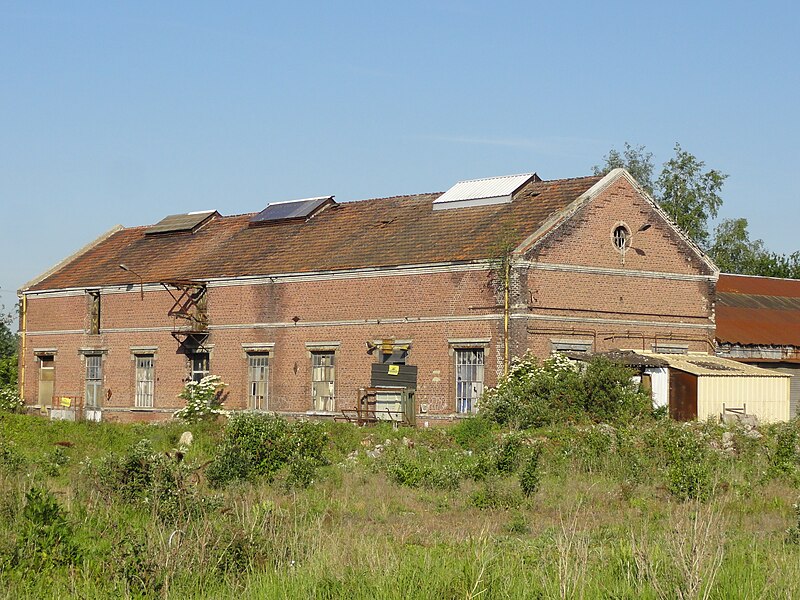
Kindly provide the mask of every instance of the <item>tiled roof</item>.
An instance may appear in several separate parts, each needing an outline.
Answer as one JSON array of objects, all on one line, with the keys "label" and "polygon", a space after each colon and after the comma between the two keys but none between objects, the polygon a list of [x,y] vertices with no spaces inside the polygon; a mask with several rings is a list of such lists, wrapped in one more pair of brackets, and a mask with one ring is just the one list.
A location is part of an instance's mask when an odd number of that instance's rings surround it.
[{"label": "tiled roof", "polygon": [[117,266],[123,263],[148,283],[176,280],[267,275],[389,266],[470,261],[491,258],[498,245],[520,243],[552,215],[562,210],[602,178],[598,176],[548,181],[533,181],[517,192],[512,203],[450,210],[432,210],[432,203],[440,194],[421,194],[342,203],[326,208],[306,221],[287,221],[252,227],[248,223],[253,214],[213,218],[194,233],[145,235],[146,227],[125,228],[111,235],[31,286],[31,290],[55,289],[138,283],[139,279]]},{"label": "tiled roof", "polygon": [[721,274],[717,286],[716,325],[716,338],[722,343],[749,345],[800,346],[800,280],[795,280]]}]

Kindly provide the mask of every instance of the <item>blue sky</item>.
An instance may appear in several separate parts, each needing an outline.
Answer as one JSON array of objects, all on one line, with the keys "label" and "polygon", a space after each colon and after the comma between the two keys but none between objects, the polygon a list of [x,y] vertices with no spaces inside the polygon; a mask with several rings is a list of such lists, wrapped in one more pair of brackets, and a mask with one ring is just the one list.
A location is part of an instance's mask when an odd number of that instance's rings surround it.
[{"label": "blue sky", "polygon": [[747,217],[752,234],[777,252],[799,250],[796,173],[800,172],[800,69],[799,7],[791,2],[739,3],[452,2],[224,3],[192,2],[0,2],[0,187],[1,225],[0,304],[13,305],[16,288],[118,223],[127,226],[154,223],[167,214],[214,208],[227,215],[261,210],[268,202],[335,193],[338,201],[442,190],[461,179],[535,171],[545,179],[587,175],[609,150],[626,142],[646,145],[659,165],[671,157],[675,142],[728,175],[721,217]]}]

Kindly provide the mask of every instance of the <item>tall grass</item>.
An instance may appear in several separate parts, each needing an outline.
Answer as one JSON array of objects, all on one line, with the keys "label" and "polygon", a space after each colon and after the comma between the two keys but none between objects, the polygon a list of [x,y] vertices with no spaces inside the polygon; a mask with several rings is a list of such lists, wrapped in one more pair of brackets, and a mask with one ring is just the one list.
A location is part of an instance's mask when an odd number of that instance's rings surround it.
[{"label": "tall grass", "polygon": [[[786,431],[762,427],[760,440],[733,429],[733,448],[722,445],[722,428],[704,424],[687,427],[655,421],[630,427],[558,426],[513,435],[475,422],[437,431],[360,429],[335,423],[327,427],[326,466],[318,467],[309,488],[288,485],[290,467],[275,472],[273,481],[236,482],[217,490],[208,486],[204,473],[224,435],[219,424],[192,425],[196,442],[179,463],[173,448],[185,426],[175,423],[159,426],[57,423],[12,414],[0,417],[0,597],[13,598],[648,598],[791,598],[800,595],[800,549],[786,530],[799,525],[795,511],[797,448],[788,448]],[[702,441],[710,485],[707,496],[692,498],[671,491],[670,457],[679,435]],[[32,506],[31,488],[48,491],[68,526],[69,540],[48,535],[46,520]],[[535,469],[536,486],[522,494],[519,475],[526,469]],[[424,474],[415,486],[397,477],[398,467]],[[132,464],[141,479],[132,484],[116,467]],[[32,548],[45,549],[34,568]],[[176,499],[199,502],[186,511]]]}]

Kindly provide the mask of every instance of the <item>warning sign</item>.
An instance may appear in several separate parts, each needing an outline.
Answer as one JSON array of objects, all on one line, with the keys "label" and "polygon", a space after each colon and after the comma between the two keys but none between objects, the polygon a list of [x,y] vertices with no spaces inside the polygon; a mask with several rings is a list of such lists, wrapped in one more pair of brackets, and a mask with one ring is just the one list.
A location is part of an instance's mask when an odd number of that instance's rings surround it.
[{"label": "warning sign", "polygon": [[389,365],[388,368],[388,375],[398,375],[400,371],[400,366],[395,364],[393,365]]}]

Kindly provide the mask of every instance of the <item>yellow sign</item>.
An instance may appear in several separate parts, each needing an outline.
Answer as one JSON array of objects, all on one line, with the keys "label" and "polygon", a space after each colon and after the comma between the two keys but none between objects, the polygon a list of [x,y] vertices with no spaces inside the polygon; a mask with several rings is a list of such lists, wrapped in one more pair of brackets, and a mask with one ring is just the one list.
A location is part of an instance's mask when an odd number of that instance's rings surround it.
[{"label": "yellow sign", "polygon": [[60,405],[67,408],[71,406],[71,399],[68,397],[61,397],[60,400]]},{"label": "yellow sign", "polygon": [[398,375],[400,370],[399,365],[393,364],[395,365],[389,365],[388,370],[388,375]]}]

